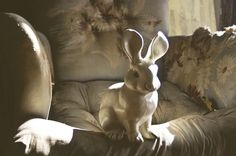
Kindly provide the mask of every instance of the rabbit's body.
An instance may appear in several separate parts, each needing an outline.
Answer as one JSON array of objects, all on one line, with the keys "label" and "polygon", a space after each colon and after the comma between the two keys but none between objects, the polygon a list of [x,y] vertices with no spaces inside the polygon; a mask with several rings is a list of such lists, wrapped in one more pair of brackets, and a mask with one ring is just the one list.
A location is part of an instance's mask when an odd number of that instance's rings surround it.
[{"label": "rabbit's body", "polygon": [[[108,125],[103,124],[104,129],[107,126],[112,128],[117,128],[121,130],[125,129],[130,140],[134,140],[139,134],[139,127],[143,125],[145,127],[141,132],[142,136],[145,136],[146,138],[150,138],[151,136],[148,132],[143,130],[148,128],[147,126],[151,124],[152,115],[154,112],[157,106],[158,97],[157,95],[157,91],[155,91],[145,94],[141,93],[131,90],[123,83],[122,87],[114,89],[109,89],[105,94],[102,102],[104,106],[100,108],[104,111],[113,112],[109,115],[105,117],[108,117],[117,118],[117,120],[109,120],[109,118],[106,124]],[[118,134],[110,134],[113,135],[120,135]]]},{"label": "rabbit's body", "polygon": [[142,37],[139,33],[134,30],[129,29],[125,35],[124,46],[126,53],[131,62],[130,68],[125,76],[123,83],[118,83],[111,86],[109,88],[103,95],[101,99],[101,104],[99,114],[99,118],[101,125],[106,133],[112,138],[117,139],[122,138],[124,130],[125,131],[130,141],[143,141],[142,135],[146,138],[152,138],[152,134],[148,130],[151,125],[152,117],[153,114],[156,109],[158,101],[158,95],[157,90],[160,86],[160,82],[157,76],[158,68],[155,62],[156,60],[164,55],[168,47],[168,43],[166,39],[163,34],[158,33],[159,36],[153,39],[150,45],[147,53],[147,57],[143,58],[141,56],[141,51],[143,46],[143,42]]}]

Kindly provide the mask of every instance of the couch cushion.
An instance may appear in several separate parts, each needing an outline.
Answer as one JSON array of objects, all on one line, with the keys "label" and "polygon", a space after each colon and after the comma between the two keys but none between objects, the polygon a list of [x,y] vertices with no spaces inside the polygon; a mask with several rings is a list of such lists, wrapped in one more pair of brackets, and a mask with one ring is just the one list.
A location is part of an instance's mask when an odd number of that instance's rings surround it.
[{"label": "couch cushion", "polygon": [[[163,124],[153,125],[151,130],[158,138],[154,140],[145,140],[145,142],[141,144],[135,144],[131,143],[125,138],[120,141],[113,141],[101,134],[95,133],[92,132],[102,132],[101,128],[97,120],[96,115],[99,108],[99,97],[104,89],[114,82],[108,81],[95,81],[84,83],[74,81],[68,82],[69,81],[58,83],[53,99],[52,109],[53,113],[53,119],[79,128],[86,129],[91,132],[75,130],[72,142],[70,144],[71,148],[65,148],[70,151],[66,151],[67,155],[76,155],[80,154],[87,155],[108,155],[160,155],[198,155],[202,154],[209,155],[214,155],[226,153],[230,155],[235,152],[234,144],[232,143],[236,136],[234,123],[235,119],[236,108],[225,109],[210,113],[205,116],[199,114],[204,113],[203,109],[193,102],[187,95],[182,92],[174,85],[168,82],[162,83],[162,87],[159,91],[161,109],[159,106],[159,115],[155,117],[163,117],[157,120],[164,122],[187,114],[191,114]],[[99,143],[94,146],[93,150],[87,150],[95,142]],[[166,101],[172,102],[166,105]],[[60,147],[59,151],[63,150],[63,147]],[[164,116],[160,116],[161,113],[165,115]],[[153,150],[149,150],[151,146]],[[213,146],[215,150],[211,150]]]},{"label": "couch cushion", "polygon": [[120,0],[116,1],[108,0],[104,1],[100,0],[87,0],[83,1],[77,0],[60,0],[51,7],[47,13],[48,19],[48,30],[45,32],[52,46],[52,49],[55,68],[55,76],[58,81],[68,80],[84,81],[102,79],[110,79],[112,80],[123,79],[124,72],[126,72],[128,64],[127,60],[124,56],[122,48],[120,44],[122,31],[127,28],[136,28],[144,37],[147,46],[150,42],[151,38],[160,30],[167,32],[167,1],[163,0],[148,0],[128,1]]},{"label": "couch cushion", "polygon": [[99,100],[102,92],[115,82],[111,81],[94,81],[85,83],[81,83],[76,81],[68,81],[66,82],[61,82],[57,84],[55,88],[55,92],[53,95],[52,104],[52,108],[50,114],[50,118],[72,126],[97,132],[101,132],[101,128],[99,123],[97,119],[98,119],[98,113],[100,106]]},{"label": "couch cushion", "polygon": [[[99,132],[102,130],[100,125],[98,121],[98,114],[100,107],[100,99],[104,92],[110,85],[115,83],[115,81],[94,81],[83,83],[75,81],[69,81],[65,82],[61,82],[56,85],[55,92],[53,95],[52,106],[51,113],[50,114],[52,119],[65,123],[72,126],[92,131]],[[185,115],[194,114],[205,114],[208,110],[204,106],[200,104],[194,103],[191,98],[178,89],[175,85],[168,82],[163,82],[161,87],[159,91],[159,104],[153,118],[153,122],[158,123],[162,123],[181,117]]]},{"label": "couch cushion", "polygon": [[212,32],[205,28],[200,28],[195,31],[193,35],[189,36],[170,37],[170,48],[165,57],[166,77],[167,80],[178,85],[178,86],[188,94],[195,100],[201,103],[211,103],[215,107],[220,108],[236,106],[236,94],[235,90],[236,84],[236,29],[235,27],[231,27],[226,29],[226,31],[220,32]]},{"label": "couch cushion", "polygon": [[159,101],[158,106],[153,116],[153,123],[158,123],[158,124],[167,122],[174,119],[188,115],[200,114],[201,115],[205,114],[209,112],[209,110],[206,106],[201,103],[196,102],[190,97],[185,93],[178,88],[175,84],[165,81],[166,82],[162,82],[160,89],[158,90],[159,96]]}]

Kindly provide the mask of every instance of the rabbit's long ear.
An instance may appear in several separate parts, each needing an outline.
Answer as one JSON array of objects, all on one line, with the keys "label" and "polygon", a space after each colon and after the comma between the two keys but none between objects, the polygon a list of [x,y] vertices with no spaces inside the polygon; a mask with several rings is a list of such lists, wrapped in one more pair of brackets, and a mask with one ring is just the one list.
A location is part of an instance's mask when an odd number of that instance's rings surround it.
[{"label": "rabbit's long ear", "polygon": [[130,61],[132,63],[140,62],[141,58],[142,60],[141,54],[143,47],[143,39],[142,35],[135,30],[133,29],[126,29],[123,35],[123,44],[124,50]]},{"label": "rabbit's long ear", "polygon": [[163,56],[164,56],[167,51],[169,47],[169,44],[167,39],[163,33],[160,30],[157,34],[152,40],[150,44],[146,55],[144,59],[148,61],[152,61],[153,63],[157,60]]}]

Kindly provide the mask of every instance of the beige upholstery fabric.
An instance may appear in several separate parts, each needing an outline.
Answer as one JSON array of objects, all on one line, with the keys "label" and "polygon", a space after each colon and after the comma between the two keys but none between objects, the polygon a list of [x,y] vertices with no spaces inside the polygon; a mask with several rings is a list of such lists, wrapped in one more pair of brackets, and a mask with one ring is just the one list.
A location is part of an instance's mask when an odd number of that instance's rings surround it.
[{"label": "beige upholstery fabric", "polygon": [[[234,30],[229,30],[222,36],[218,36],[211,33],[207,29],[200,28],[195,32],[193,36],[170,38],[171,47],[165,58],[166,78],[170,82],[163,82],[159,92],[160,100],[158,110],[154,113],[155,122],[164,124],[155,125],[151,128],[152,132],[157,136],[157,140],[147,141],[140,145],[130,144],[125,140],[114,142],[98,133],[94,134],[77,131],[73,143],[71,155],[76,155],[82,151],[84,155],[119,155],[147,155],[180,156],[184,155],[189,156],[223,156],[221,155],[231,156],[235,155],[235,149],[234,144],[236,137],[236,129],[235,125],[236,117],[234,101],[230,96],[236,93],[230,89],[234,89],[234,77],[231,77],[234,73],[234,67],[232,62],[231,66],[227,65],[221,70],[221,74],[227,73],[231,78],[225,77],[229,85],[221,85],[217,78],[217,72],[218,63],[222,61],[224,57],[232,59],[234,55]],[[99,93],[112,82],[96,81],[83,83],[71,81],[57,84],[55,91],[53,103],[53,114],[56,120],[72,125],[91,130],[99,133],[101,130],[96,119],[96,111],[99,104]],[[229,103],[222,104],[220,100],[216,101],[219,97],[215,96],[208,96],[211,90],[214,94],[213,88],[220,85],[221,89],[218,95],[224,96]],[[215,103],[220,107],[229,107],[220,110],[214,111],[205,115],[205,113],[211,109],[207,106]],[[198,90],[205,82],[209,82],[207,86],[212,88],[206,89]],[[85,149],[92,146],[95,140],[100,144],[93,146],[92,150],[86,151]],[[203,72],[210,68],[213,72]],[[210,80],[206,81],[201,78],[210,78]],[[232,83],[232,88],[228,86]],[[154,150],[149,150],[151,146]],[[214,74],[208,77],[208,74]]]},{"label": "beige upholstery fabric", "polygon": [[187,94],[182,91],[174,84],[167,81],[163,81],[165,82],[162,82],[161,87],[158,91],[159,95],[159,99],[158,106],[154,114],[154,119],[153,123],[158,123],[158,124],[167,122],[171,120],[176,119],[183,116],[191,114],[197,114],[202,115],[209,112],[208,108],[200,103],[197,103],[192,99]]},{"label": "beige upholstery fabric", "polygon": [[82,81],[97,80],[122,80],[123,76],[127,69],[128,63],[126,57],[124,57],[123,50],[121,44],[122,36],[122,31],[128,28],[135,28],[144,36],[146,45],[148,45],[159,29],[167,33],[168,28],[167,23],[167,0],[149,0],[127,1],[119,0],[114,2],[109,0],[105,1],[98,0],[96,1],[89,1],[69,0],[71,1],[60,0],[50,9],[47,15],[49,23],[47,35],[51,40],[54,58],[55,74],[57,81],[66,80]]},{"label": "beige upholstery fabric", "polygon": [[235,51],[236,47],[236,31],[235,27],[230,27],[224,32],[212,32],[205,28],[200,28],[195,31],[193,35],[189,36],[182,36],[170,38],[170,48],[165,57],[166,77],[167,80],[177,85],[184,91],[192,98],[199,103],[205,103],[206,100],[213,104],[213,107],[217,108],[232,107],[236,105],[236,92],[234,91],[236,87],[236,55]]},{"label": "beige upholstery fabric", "polygon": [[76,127],[89,130],[89,131],[100,132],[102,131],[97,117],[100,105],[99,102],[100,97],[105,89],[114,82],[106,81],[95,81],[84,83],[73,81],[67,82],[62,82],[56,85],[55,92],[53,96],[52,105],[52,110],[51,115],[53,119],[67,124]]},{"label": "beige upholstery fabric", "polygon": [[[68,82],[62,82],[56,85],[55,92],[53,96],[52,106],[52,110],[51,115],[53,119],[67,124],[76,127],[96,132],[101,132],[102,130],[98,121],[98,113],[100,105],[100,99],[104,90],[108,88],[112,84],[116,82],[112,81],[94,81],[83,83],[72,81]],[[205,114],[209,110],[202,105],[196,103],[191,99],[184,93],[178,89],[175,85],[168,82],[163,82],[161,87],[159,91],[159,104],[157,109],[154,115],[153,123],[162,123],[181,117],[185,115],[194,114]]]}]

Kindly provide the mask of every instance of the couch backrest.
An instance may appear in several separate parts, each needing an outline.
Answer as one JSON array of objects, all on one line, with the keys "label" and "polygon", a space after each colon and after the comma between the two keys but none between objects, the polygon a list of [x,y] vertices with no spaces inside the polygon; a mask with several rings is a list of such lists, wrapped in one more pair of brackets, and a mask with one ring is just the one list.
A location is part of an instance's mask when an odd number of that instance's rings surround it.
[{"label": "couch backrest", "polygon": [[193,35],[187,36],[178,36],[169,38],[170,44],[169,50],[164,58],[165,74],[165,78],[170,81],[176,84],[183,90],[193,98],[193,99],[203,103],[212,103],[216,107],[220,108],[236,106],[236,90],[235,92],[236,84],[236,27],[230,27],[225,30],[227,31],[217,32],[212,32],[206,28],[200,28],[195,31]]},{"label": "couch backrest", "polygon": [[139,31],[144,37],[147,46],[159,29],[165,32],[168,30],[167,23],[168,1],[164,0],[119,0],[115,1],[111,0],[69,0],[59,0],[49,11],[47,15],[49,19],[48,28],[46,35],[49,39],[52,49],[56,81],[65,81],[69,80],[78,81],[103,80],[122,80],[129,64],[123,52],[121,44],[122,36],[121,38],[122,31],[128,28],[133,28]]}]

